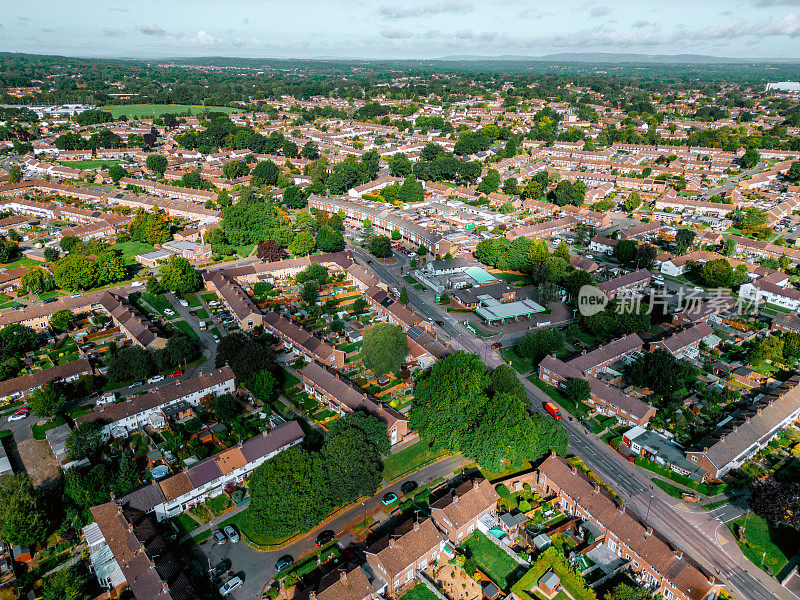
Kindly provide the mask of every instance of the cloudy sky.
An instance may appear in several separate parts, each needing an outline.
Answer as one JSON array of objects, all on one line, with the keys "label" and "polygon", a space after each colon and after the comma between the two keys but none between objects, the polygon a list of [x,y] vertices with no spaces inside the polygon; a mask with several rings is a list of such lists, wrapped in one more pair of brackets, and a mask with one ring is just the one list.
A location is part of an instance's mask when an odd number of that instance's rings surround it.
[{"label": "cloudy sky", "polygon": [[669,2],[646,0],[195,0],[139,0],[124,2],[112,0],[0,0],[4,18],[0,24],[0,50],[85,56],[131,57],[200,56],[418,58],[434,58],[451,55],[539,55],[563,52],[635,52],[653,54],[693,53],[737,57],[775,57],[800,59],[800,0],[673,0]]}]

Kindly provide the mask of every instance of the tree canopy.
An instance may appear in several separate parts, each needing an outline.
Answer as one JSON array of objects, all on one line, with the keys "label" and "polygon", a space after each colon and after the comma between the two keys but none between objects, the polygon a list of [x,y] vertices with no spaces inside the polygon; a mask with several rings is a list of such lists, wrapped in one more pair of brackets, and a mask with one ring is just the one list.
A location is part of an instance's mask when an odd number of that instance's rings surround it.
[{"label": "tree canopy", "polygon": [[364,365],[379,376],[390,372],[399,373],[409,353],[409,348],[406,335],[402,328],[388,323],[376,323],[364,331],[362,348]]}]

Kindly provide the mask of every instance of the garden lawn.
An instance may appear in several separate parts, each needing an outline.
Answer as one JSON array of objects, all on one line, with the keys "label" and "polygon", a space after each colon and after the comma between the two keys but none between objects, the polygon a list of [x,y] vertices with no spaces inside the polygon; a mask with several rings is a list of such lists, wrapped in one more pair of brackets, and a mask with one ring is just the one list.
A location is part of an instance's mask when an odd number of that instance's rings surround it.
[{"label": "garden lawn", "polygon": [[182,535],[186,535],[190,533],[196,529],[200,526],[198,522],[187,514],[183,513],[174,518],[172,522],[177,526]]},{"label": "garden lawn", "polygon": [[[773,574],[777,574],[788,561],[790,557],[797,553],[799,546],[795,536],[791,535],[789,530],[782,531],[773,527],[763,519],[753,514],[747,514],[728,523],[742,551],[749,560],[764,570],[771,569]],[[745,526],[745,543],[738,542],[738,529]]]},{"label": "garden lawn", "polygon": [[510,578],[520,565],[494,544],[483,534],[477,531],[466,539],[462,546],[466,551],[468,557],[475,561],[479,568],[485,573],[504,590],[508,590],[514,582]]},{"label": "garden lawn", "polygon": [[684,493],[684,490],[657,478],[652,478],[653,483],[663,490],[669,495],[675,498],[682,498],[682,494]]},{"label": "garden lawn", "polygon": [[419,441],[419,442],[385,458],[383,462],[383,478],[388,482],[398,479],[407,474],[414,472],[427,465],[449,454],[446,450],[435,452],[431,450],[425,441]]},{"label": "garden lawn", "polygon": [[154,250],[154,246],[143,242],[135,241],[126,241],[128,242],[118,243],[113,245],[112,248],[121,252],[121,255],[125,264],[137,264],[133,256],[150,252]]},{"label": "garden lawn", "polygon": [[152,294],[145,292],[141,293],[141,299],[154,309],[163,314],[166,309],[173,310],[177,315],[177,313],[165,296]]},{"label": "garden lawn", "polygon": [[196,105],[158,104],[133,104],[129,105],[108,105],[99,109],[111,113],[114,119],[118,119],[123,114],[130,118],[136,118],[158,116],[169,113],[178,115],[188,112],[193,115],[201,114],[204,110],[208,111],[229,113],[238,113],[243,111],[240,109],[225,107],[215,107],[217,106],[205,107]]},{"label": "garden lawn", "polygon": [[188,302],[190,308],[197,308],[201,306],[201,301],[196,294],[190,293],[188,294],[183,294],[183,298]]},{"label": "garden lawn", "polygon": [[243,510],[238,513],[218,524],[217,528],[222,529],[228,525],[233,525],[242,536],[245,537],[258,546],[273,546],[282,543],[286,539],[279,539],[254,531],[250,525],[249,520],[246,516],[248,510]]},{"label": "garden lawn", "polygon": [[510,363],[513,368],[522,374],[528,373],[534,369],[534,367],[531,361],[518,355],[513,347],[509,347],[505,348],[502,348],[500,352],[504,360],[508,363]]},{"label": "garden lawn", "polygon": [[399,599],[402,600],[438,600],[436,595],[433,594],[425,585],[420,583],[413,588]]},{"label": "garden lawn", "polygon": [[581,419],[585,418],[588,414],[587,405],[580,403],[575,403],[567,398],[553,387],[539,379],[538,374],[534,373],[528,377],[528,380],[550,396],[555,402],[572,415]]},{"label": "garden lawn", "polygon": [[194,330],[189,323],[182,320],[178,320],[171,323],[171,324],[195,341],[199,341],[199,336]]}]

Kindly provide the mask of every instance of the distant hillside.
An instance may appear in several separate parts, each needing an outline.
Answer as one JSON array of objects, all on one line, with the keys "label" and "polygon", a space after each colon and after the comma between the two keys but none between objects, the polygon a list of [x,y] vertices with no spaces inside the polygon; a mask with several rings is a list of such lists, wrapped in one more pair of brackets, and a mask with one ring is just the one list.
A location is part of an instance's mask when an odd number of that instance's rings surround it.
[{"label": "distant hillside", "polygon": [[672,64],[740,64],[763,63],[799,63],[799,59],[763,58],[736,58],[689,54],[665,55],[626,53],[560,53],[540,56],[505,55],[499,56],[457,55],[445,57],[438,59],[444,61],[516,61],[520,62],[533,61],[538,62],[627,63]]}]

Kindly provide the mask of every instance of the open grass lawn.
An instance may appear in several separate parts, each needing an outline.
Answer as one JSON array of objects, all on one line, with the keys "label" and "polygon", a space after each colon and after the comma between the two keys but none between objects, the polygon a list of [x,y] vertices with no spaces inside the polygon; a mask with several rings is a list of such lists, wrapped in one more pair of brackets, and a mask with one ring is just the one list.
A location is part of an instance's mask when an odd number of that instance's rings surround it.
[{"label": "open grass lawn", "polygon": [[6,269],[9,270],[22,266],[29,267],[37,266],[41,266],[45,263],[31,259],[26,256],[24,256],[10,263],[0,265],[1,266]]},{"label": "open grass lawn", "polygon": [[195,341],[199,341],[199,336],[194,330],[189,323],[182,320],[178,320],[171,323],[171,324]]},{"label": "open grass lawn", "polygon": [[151,104],[132,104],[130,105],[117,105],[100,107],[102,111],[110,112],[115,119],[119,118],[123,114],[130,118],[136,118],[158,116],[169,113],[178,115],[188,112],[193,115],[201,114],[204,110],[218,112],[224,112],[228,114],[242,112],[241,109],[226,107],[206,107],[194,105],[185,105],[169,104],[165,105]]},{"label": "open grass lawn", "polygon": [[54,291],[45,292],[37,295],[40,300],[42,301],[46,300],[50,298],[55,298],[67,295],[63,292],[54,290]]},{"label": "open grass lawn", "polygon": [[133,257],[137,255],[153,251],[154,247],[153,245],[137,241],[129,241],[127,242],[114,244],[113,248],[120,251],[123,259],[126,264],[137,264]]},{"label": "open grass lawn", "polygon": [[202,293],[204,294],[200,294],[201,298],[207,303],[214,301],[218,301],[219,297],[214,293]]},{"label": "open grass lawn", "polygon": [[529,360],[518,355],[513,347],[501,348],[501,355],[506,362],[511,364],[513,368],[522,374],[528,373],[534,369],[533,363]]},{"label": "open grass lawn", "polygon": [[[777,574],[790,558],[800,550],[800,545],[796,536],[791,534],[790,530],[781,530],[775,528],[763,519],[753,514],[747,514],[728,523],[742,551],[749,560],[764,570],[771,569],[773,574]],[[745,542],[738,542],[738,534],[741,527],[745,527]]]},{"label": "open grass lawn", "polygon": [[222,529],[228,525],[232,525],[245,537],[258,546],[270,546],[280,544],[285,539],[279,539],[260,533],[253,529],[246,515],[249,510],[243,510],[238,513],[218,524],[217,528]]},{"label": "open grass lawn", "polygon": [[234,504],[226,494],[221,494],[209,499],[206,503],[209,510],[217,517]]},{"label": "open grass lawn", "polygon": [[531,283],[530,278],[526,275],[521,274],[517,273],[511,273],[504,272],[500,273],[494,273],[493,275],[500,279],[504,280],[508,283],[513,285],[519,283],[517,284],[523,285]]},{"label": "open grass lawn", "polygon": [[197,308],[202,305],[201,301],[196,294],[190,293],[188,294],[183,294],[183,298],[188,302],[190,308]]},{"label": "open grass lawn", "polygon": [[200,309],[194,312],[194,313],[197,318],[202,320],[203,319],[208,319],[209,317],[208,312],[204,309]]},{"label": "open grass lawn", "polygon": [[669,495],[675,498],[682,498],[683,490],[660,479],[656,478],[652,478],[653,483],[663,490]]},{"label": "open grass lawn", "polygon": [[514,582],[511,578],[519,566],[516,562],[481,533],[476,530],[462,545],[469,559],[473,559],[480,569],[484,572],[504,590],[508,590]]},{"label": "open grass lawn", "polygon": [[172,522],[177,526],[183,536],[184,535],[189,534],[200,526],[198,522],[187,514],[183,513],[174,518]]},{"label": "open grass lawn", "polygon": [[383,462],[383,476],[386,481],[392,481],[401,477],[406,474],[414,472],[423,466],[447,455],[447,451],[442,450],[437,452],[432,451],[425,441],[420,441],[415,444],[387,457]]},{"label": "open grass lawn", "polygon": [[437,596],[432,593],[425,585],[420,583],[413,588],[399,599],[402,600],[437,600]]},{"label": "open grass lawn", "polygon": [[59,162],[64,166],[80,169],[85,169],[87,170],[99,168],[103,169],[107,169],[114,165],[118,164],[122,161],[116,160],[83,160],[79,161],[63,161]]},{"label": "open grass lawn", "polygon": [[175,310],[165,296],[147,293],[146,291],[141,294],[141,299],[154,309],[163,314],[166,309]]}]

